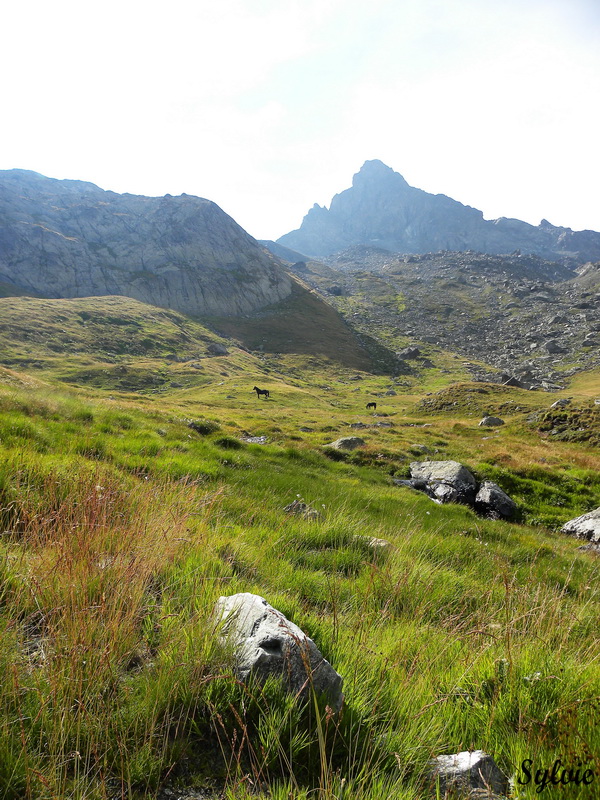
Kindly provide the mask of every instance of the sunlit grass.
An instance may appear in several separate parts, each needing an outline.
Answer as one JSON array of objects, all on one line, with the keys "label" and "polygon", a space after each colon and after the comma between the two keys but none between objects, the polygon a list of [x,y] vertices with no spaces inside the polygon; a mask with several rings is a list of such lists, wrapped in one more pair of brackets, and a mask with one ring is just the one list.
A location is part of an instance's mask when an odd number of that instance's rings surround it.
[{"label": "sunlit grass", "polygon": [[[377,397],[379,417],[365,412],[366,401],[385,392],[389,378],[356,373],[286,357],[273,379],[253,361],[250,369],[224,377],[213,363],[210,386],[153,396],[69,390],[53,384],[29,383],[14,372],[0,388],[0,682],[0,785],[6,798],[153,798],[166,783],[219,789],[232,798],[423,798],[429,758],[470,748],[486,749],[510,775],[526,757],[547,765],[559,757],[597,765],[600,751],[596,722],[600,691],[598,562],[549,528],[598,503],[598,455],[590,448],[544,439],[515,413],[497,434],[478,428],[475,414],[424,414],[407,395]],[[210,615],[217,596],[241,591],[260,593],[310,635],[345,679],[345,707],[340,721],[292,704],[279,685],[241,687]],[[392,485],[390,476],[407,470],[410,461],[429,457],[459,459],[480,476],[495,479],[520,502],[526,525],[482,520],[466,507],[433,505],[425,496]],[[338,462],[328,458],[322,446],[340,435],[363,435],[367,446]],[[300,498],[319,513],[315,522],[285,513],[283,507]],[[272,389],[270,401],[257,400],[253,384]],[[594,797],[583,787],[569,787],[569,798]],[[243,437],[266,435],[266,445],[244,443]],[[377,551],[369,543],[374,536],[391,543]],[[548,396],[531,394],[529,402],[548,405]],[[429,455],[415,455],[415,444],[427,446]],[[285,366],[299,373],[285,381]],[[520,796],[536,797],[533,786]]]}]

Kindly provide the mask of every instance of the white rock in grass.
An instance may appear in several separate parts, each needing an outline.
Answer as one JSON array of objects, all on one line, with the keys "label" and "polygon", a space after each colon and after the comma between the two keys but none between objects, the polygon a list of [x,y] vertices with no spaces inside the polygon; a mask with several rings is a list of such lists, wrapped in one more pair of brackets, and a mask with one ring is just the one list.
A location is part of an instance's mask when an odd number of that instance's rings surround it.
[{"label": "white rock in grass", "polygon": [[561,529],[563,533],[574,536],[581,539],[586,539],[593,543],[600,543],[600,507],[590,512],[567,522]]},{"label": "white rock in grass", "polygon": [[271,675],[283,678],[289,690],[302,699],[309,699],[311,686],[317,695],[324,695],[332,709],[337,712],[341,709],[343,700],[342,687],[343,679],[322,655],[312,640],[298,627],[260,596],[249,593],[242,593],[219,598],[215,609],[217,618],[224,622],[222,633],[234,646],[238,676],[245,681],[252,672],[262,680]]},{"label": "white rock in grass", "polygon": [[[467,751],[451,755],[441,755],[431,761],[434,793],[439,780],[439,790],[442,797],[455,793],[466,796],[475,791],[479,797],[504,795],[508,790],[508,780],[495,763],[492,757],[479,749],[478,751]],[[486,794],[481,794],[482,789]]]}]

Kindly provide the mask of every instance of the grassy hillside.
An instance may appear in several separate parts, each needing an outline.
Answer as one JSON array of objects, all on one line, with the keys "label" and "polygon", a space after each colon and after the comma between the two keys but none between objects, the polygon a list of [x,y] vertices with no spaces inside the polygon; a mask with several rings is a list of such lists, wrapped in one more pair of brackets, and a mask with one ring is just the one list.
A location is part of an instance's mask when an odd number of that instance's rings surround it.
[{"label": "grassy hillside", "polygon": [[263,350],[277,353],[315,355],[331,359],[346,367],[357,369],[369,369],[375,366],[387,366],[376,362],[385,356],[384,349],[373,342],[370,349],[365,341],[360,342],[354,331],[345,324],[339,314],[316,294],[299,283],[295,283],[291,295],[282,302],[242,318],[223,318],[211,320],[218,329],[239,340],[252,350]]},{"label": "grassy hillside", "polygon": [[[573,443],[540,428],[539,421],[557,395],[466,382],[444,386],[461,372],[455,361],[395,380],[338,364],[323,355],[248,352],[227,341],[228,355],[209,355],[209,344],[224,341],[180,314],[134,309],[131,302],[105,298],[95,301],[13,300],[3,314],[0,380],[0,613],[0,796],[7,798],[152,798],[208,796],[233,798],[346,798],[415,800],[427,796],[428,760],[438,754],[484,748],[509,775],[518,775],[524,758],[546,768],[556,759],[595,770],[597,784],[565,787],[565,798],[594,798],[600,782],[598,592],[599,561],[557,530],[564,521],[600,505],[600,455],[589,439]],[[245,686],[236,681],[231,654],[221,643],[211,613],[216,597],[244,591],[260,594],[308,633],[344,678],[345,706],[338,720],[321,707],[295,705],[276,682]],[[459,459],[481,478],[493,478],[520,504],[520,524],[486,520],[462,506],[437,506],[424,495],[393,485],[392,476],[406,476],[411,460]],[[563,393],[595,424],[593,397],[599,376],[590,373]],[[361,435],[366,446],[333,461],[324,445],[343,435]],[[163,375],[160,385],[120,386],[117,368],[130,374]],[[283,508],[299,497],[320,512],[315,522],[288,515]],[[477,427],[483,413],[500,413],[507,425],[493,430]],[[518,798],[539,797],[531,784],[518,788]],[[384,552],[370,547],[372,536],[391,542]],[[256,398],[255,384],[272,392],[268,400]],[[37,303],[51,303],[52,317]],[[375,415],[364,407],[375,399]]]}]

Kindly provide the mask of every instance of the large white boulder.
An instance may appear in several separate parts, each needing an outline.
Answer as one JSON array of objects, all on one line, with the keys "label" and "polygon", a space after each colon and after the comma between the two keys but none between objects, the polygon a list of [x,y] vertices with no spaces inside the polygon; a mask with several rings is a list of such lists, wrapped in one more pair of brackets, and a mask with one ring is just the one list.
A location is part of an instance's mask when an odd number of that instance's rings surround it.
[{"label": "large white boulder", "polygon": [[263,679],[271,675],[282,677],[290,691],[303,699],[308,699],[312,688],[317,695],[324,695],[329,705],[337,712],[341,709],[343,700],[342,687],[343,679],[322,655],[315,644],[301,629],[268,603],[263,597],[249,593],[240,593],[235,595],[219,597],[215,609],[217,618],[223,621],[222,634],[234,647],[238,676],[245,681],[251,673]]}]

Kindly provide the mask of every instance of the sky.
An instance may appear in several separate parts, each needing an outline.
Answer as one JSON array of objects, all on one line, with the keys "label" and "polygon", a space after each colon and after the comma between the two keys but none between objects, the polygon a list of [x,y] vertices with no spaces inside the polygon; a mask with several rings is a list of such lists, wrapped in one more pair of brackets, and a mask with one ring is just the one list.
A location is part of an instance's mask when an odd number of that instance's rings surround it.
[{"label": "sky", "polygon": [[538,225],[543,217],[556,225],[600,231],[600,0],[168,0],[14,0],[2,4],[0,169],[30,169],[53,178],[86,180],[112,191],[155,196],[186,193],[212,199],[255,238],[274,239],[297,228],[314,202],[328,207],[333,195],[351,186],[352,178],[366,160],[380,159],[417,188],[446,195],[483,211],[485,218],[513,217]]}]

